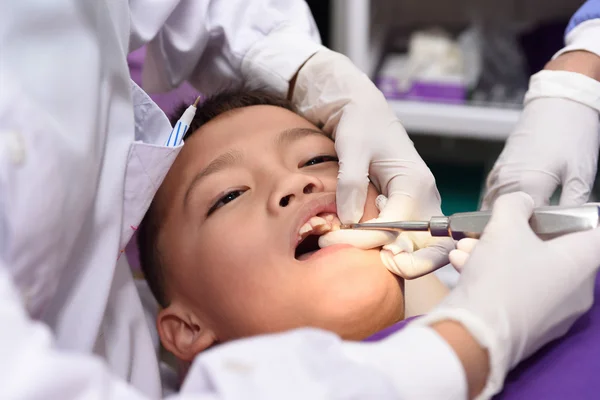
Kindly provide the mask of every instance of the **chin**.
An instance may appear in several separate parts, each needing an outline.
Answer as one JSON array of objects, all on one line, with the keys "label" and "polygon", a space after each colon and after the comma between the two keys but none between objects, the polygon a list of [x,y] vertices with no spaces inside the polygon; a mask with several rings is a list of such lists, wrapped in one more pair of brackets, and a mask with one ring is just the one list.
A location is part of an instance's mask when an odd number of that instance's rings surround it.
[{"label": "chin", "polygon": [[[318,277],[322,283],[320,293],[314,293],[313,298],[318,299],[315,303],[319,309],[320,319],[325,324],[324,328],[335,332],[344,339],[361,340],[399,321],[404,319],[404,287],[403,280],[387,271],[379,260],[379,256],[377,251],[370,252],[376,256],[377,264],[367,261],[372,258],[363,250],[353,249],[346,252],[345,263],[341,264],[339,258],[336,266]],[[366,263],[356,263],[358,258],[365,259]],[[319,267],[324,271],[329,266],[323,265]]]},{"label": "chin", "polygon": [[403,301],[398,305],[387,304],[387,307],[377,303],[373,304],[365,304],[354,310],[348,308],[346,313],[337,315],[330,317],[330,326],[325,328],[338,334],[342,339],[349,340],[363,340],[392,325],[404,319],[404,312]]}]

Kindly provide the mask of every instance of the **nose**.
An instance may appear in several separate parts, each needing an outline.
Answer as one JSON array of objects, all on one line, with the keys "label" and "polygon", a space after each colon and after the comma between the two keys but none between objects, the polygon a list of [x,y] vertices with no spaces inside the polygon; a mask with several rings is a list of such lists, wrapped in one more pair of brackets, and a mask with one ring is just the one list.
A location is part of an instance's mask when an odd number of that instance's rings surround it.
[{"label": "nose", "polygon": [[277,213],[290,206],[304,197],[313,193],[324,192],[324,185],[320,179],[309,175],[297,173],[291,176],[290,175],[282,176],[270,196],[268,205],[270,212]]}]

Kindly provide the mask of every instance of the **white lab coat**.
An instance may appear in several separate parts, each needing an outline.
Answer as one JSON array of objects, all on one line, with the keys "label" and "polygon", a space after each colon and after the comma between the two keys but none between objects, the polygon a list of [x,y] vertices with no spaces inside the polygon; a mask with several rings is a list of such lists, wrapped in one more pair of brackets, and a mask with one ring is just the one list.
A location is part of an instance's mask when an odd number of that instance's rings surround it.
[{"label": "white lab coat", "polygon": [[[288,81],[304,61],[319,48],[317,32],[306,5],[301,0],[112,0],[7,0],[0,3],[0,399],[160,398],[162,394],[155,340],[150,333],[131,273],[121,254],[180,148],[162,147],[170,129],[169,121],[146,94],[129,79],[126,61],[127,53],[148,42],[144,82],[150,90],[168,89],[187,79],[206,93],[248,80],[286,92]],[[336,336],[320,331],[308,330],[238,341],[205,353],[195,361],[179,395],[188,398],[222,399],[343,398],[433,398],[464,398],[466,391],[462,367],[448,345],[427,328],[410,328],[386,341],[371,345],[341,342]]]}]

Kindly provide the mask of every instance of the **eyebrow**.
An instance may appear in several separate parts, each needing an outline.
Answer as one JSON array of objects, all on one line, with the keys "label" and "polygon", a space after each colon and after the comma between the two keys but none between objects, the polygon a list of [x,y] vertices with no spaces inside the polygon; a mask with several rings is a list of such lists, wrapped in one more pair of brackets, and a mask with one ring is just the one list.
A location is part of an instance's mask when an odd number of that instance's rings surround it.
[{"label": "eyebrow", "polygon": [[[186,207],[190,196],[193,190],[201,180],[211,175],[242,163],[244,159],[243,154],[237,150],[231,150],[220,155],[212,161],[201,171],[194,177],[187,190],[184,197],[184,208]],[[280,132],[274,139],[276,147],[283,147],[303,138],[316,135],[330,139],[327,135],[318,129],[306,128],[292,128]]]},{"label": "eyebrow", "polygon": [[319,130],[310,128],[293,128],[282,131],[275,138],[275,143],[278,147],[282,147],[298,140],[306,137],[315,135],[327,138],[331,140],[325,133]]},{"label": "eyebrow", "polygon": [[237,165],[241,164],[244,158],[242,153],[237,150],[231,150],[220,155],[209,163],[210,164],[196,175],[190,184],[184,196],[184,207],[187,205],[188,199],[191,193],[195,187],[200,181],[208,176]]}]

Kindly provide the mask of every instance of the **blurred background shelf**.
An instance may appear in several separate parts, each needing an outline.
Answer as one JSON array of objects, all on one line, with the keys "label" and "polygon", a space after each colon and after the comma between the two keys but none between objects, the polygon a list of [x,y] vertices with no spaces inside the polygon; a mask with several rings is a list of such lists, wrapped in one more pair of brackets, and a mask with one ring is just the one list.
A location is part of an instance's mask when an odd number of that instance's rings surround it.
[{"label": "blurred background shelf", "polygon": [[[581,0],[438,0],[306,0],[311,7],[325,45],[347,56],[374,81],[380,78],[382,67],[398,41],[413,32],[437,27],[454,34],[481,21],[492,28],[518,29],[522,34],[517,39],[527,62],[526,77],[538,71],[562,45],[564,29],[570,17],[583,2]],[[434,174],[443,200],[442,207],[444,212],[472,211],[478,207],[485,184],[485,178],[502,150],[505,141],[516,125],[520,116],[520,100],[510,106],[474,96],[474,91],[470,91],[462,104],[414,100],[414,96],[403,100],[389,100],[389,103],[408,132],[417,150]],[[493,70],[501,76],[510,69],[508,59],[501,57]]]},{"label": "blurred background shelf", "polygon": [[474,139],[489,141],[501,141],[506,139],[509,133],[517,123],[521,110],[465,105],[458,105],[416,101],[390,100],[390,104],[406,129],[411,135],[420,134],[437,135],[443,137]]},{"label": "blurred background shelf", "polygon": [[[501,2],[494,0],[330,0],[327,16],[330,23],[323,38],[328,46],[346,55],[370,77],[375,78],[389,44],[389,33],[395,30],[441,27],[451,30],[466,26],[475,21],[485,21],[493,25],[522,26],[524,30],[558,21],[565,24],[576,9],[582,4],[584,0],[508,0]],[[485,141],[505,140],[517,122],[520,111],[513,108],[480,107],[467,105],[451,105],[440,103],[389,100],[392,106],[410,134],[438,135],[442,137],[470,138]],[[548,60],[555,50],[535,38],[529,38],[529,43],[521,43],[539,59]],[[549,42],[562,43],[563,28],[543,30],[540,34]],[[316,4],[321,4],[318,14],[325,16],[322,0],[308,1],[316,11]],[[542,68],[543,64],[530,65],[532,73]]]}]

